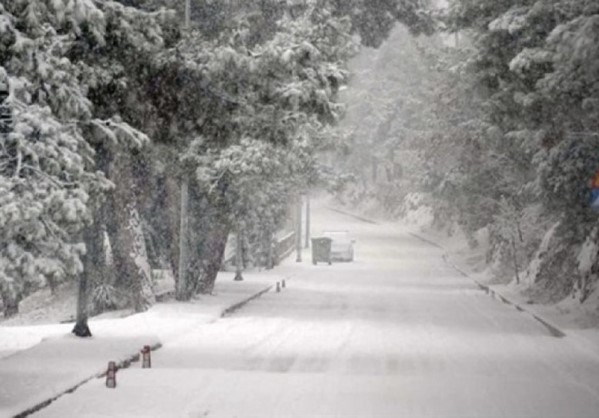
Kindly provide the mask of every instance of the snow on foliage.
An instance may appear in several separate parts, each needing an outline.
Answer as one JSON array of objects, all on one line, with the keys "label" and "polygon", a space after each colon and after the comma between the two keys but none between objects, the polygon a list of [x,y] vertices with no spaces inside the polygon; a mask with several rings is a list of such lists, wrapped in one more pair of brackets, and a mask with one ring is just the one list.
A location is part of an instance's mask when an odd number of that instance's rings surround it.
[{"label": "snow on foliage", "polygon": [[489,30],[494,31],[508,31],[511,35],[525,28],[527,23],[527,19],[528,7],[518,7],[514,7],[507,12],[496,19],[489,23]]},{"label": "snow on foliage", "polygon": [[545,233],[542,239],[534,256],[528,266],[526,273],[523,280],[523,284],[528,286],[532,286],[535,282],[539,273],[543,257],[545,257],[550,246],[551,241],[554,237],[556,231],[559,226],[560,222],[557,222]]},{"label": "snow on foliage", "polygon": [[[89,89],[103,83],[110,83],[115,71],[110,62],[96,63],[98,51],[108,46],[107,37],[135,48],[151,51],[163,46],[161,26],[153,21],[159,17],[109,1],[100,3],[90,0],[51,0],[34,2],[6,0],[0,2],[0,19],[2,72],[6,72],[11,93],[8,100],[14,121],[13,131],[4,138],[0,150],[0,233],[4,245],[0,247],[0,288],[3,296],[17,301],[45,280],[57,282],[82,273],[82,258],[86,248],[80,241],[80,233],[92,221],[94,209],[113,185],[96,166],[96,145],[103,142],[138,149],[149,142],[148,137],[115,115],[94,117],[95,109],[88,95]],[[108,72],[103,66],[113,69]]]},{"label": "snow on foliage", "polygon": [[596,242],[594,242],[592,238],[588,237],[584,243],[577,257],[579,271],[583,274],[589,274],[596,261],[599,248]]}]

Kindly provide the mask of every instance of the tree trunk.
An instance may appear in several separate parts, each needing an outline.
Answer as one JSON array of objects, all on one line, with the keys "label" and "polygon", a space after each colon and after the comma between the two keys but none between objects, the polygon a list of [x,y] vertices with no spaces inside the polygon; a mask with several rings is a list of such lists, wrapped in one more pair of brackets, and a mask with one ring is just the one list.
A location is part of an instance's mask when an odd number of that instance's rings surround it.
[{"label": "tree trunk", "polygon": [[263,257],[263,265],[267,270],[273,269],[275,262],[274,264],[273,232],[272,221],[268,220],[264,223],[263,228],[261,235],[261,241]]},{"label": "tree trunk", "polygon": [[208,294],[212,293],[216,279],[222,265],[226,245],[230,231],[227,209],[223,206],[207,199],[194,183],[190,181],[189,192],[189,211],[190,217],[189,228],[190,234],[189,238],[190,246],[189,253],[190,267],[188,273],[188,278],[190,297],[195,293]]},{"label": "tree trunk", "polygon": [[516,281],[517,284],[520,284],[519,269],[517,259],[517,249],[514,236],[512,234],[511,241],[513,256],[513,260],[515,273]]},{"label": "tree trunk", "polygon": [[225,249],[230,229],[226,225],[217,223],[209,229],[202,247],[203,249],[200,261],[197,266],[199,273],[199,278],[197,292],[203,294],[209,294],[213,292],[216,279],[223,261]]},{"label": "tree trunk", "polygon": [[163,239],[168,240],[168,256],[169,262],[174,276],[176,280],[178,276],[179,247],[180,203],[180,192],[178,182],[172,178],[166,178],[164,182],[164,216],[163,221],[169,232]]},{"label": "tree trunk", "polygon": [[79,285],[77,302],[76,323],[72,332],[79,337],[88,337],[92,336],[91,332],[88,325],[89,309],[89,302],[90,298],[89,291],[93,283],[100,283],[103,279],[103,269],[105,264],[104,245],[104,233],[101,218],[99,210],[94,217],[94,223],[84,230],[83,237],[86,247],[86,253],[83,259],[84,270],[79,277]]},{"label": "tree trunk", "polygon": [[175,295],[177,300],[181,301],[188,300],[191,296],[189,290],[193,281],[193,277],[189,277],[190,261],[190,249],[192,232],[189,227],[189,183],[187,179],[182,179],[180,188],[179,235],[178,247],[179,249],[178,272]]},{"label": "tree trunk", "polygon": [[[171,268],[171,251],[177,245],[170,245],[173,241],[172,208],[174,198],[178,199],[177,193],[173,196],[169,188],[174,176],[166,171],[166,164],[164,155],[168,151],[160,148],[149,153],[137,156],[134,174],[136,186],[140,191],[137,195],[137,207],[143,221],[143,228],[148,254],[148,260],[151,267],[157,269]],[[179,216],[175,211],[175,217]],[[178,211],[177,207],[173,208]]]},{"label": "tree trunk", "polygon": [[12,285],[5,283],[0,287],[0,297],[2,298],[3,312],[5,318],[8,318],[17,315],[19,311],[19,305],[20,299]]},{"label": "tree trunk", "polygon": [[115,188],[109,197],[111,213],[107,214],[107,228],[111,243],[116,277],[116,285],[130,295],[130,303],[136,312],[144,311],[155,302],[152,289],[151,270],[148,262],[140,215],[137,209],[136,196],[138,192],[133,176],[132,163],[132,157],[125,153],[115,155],[109,170],[109,178],[119,180],[115,182]]}]

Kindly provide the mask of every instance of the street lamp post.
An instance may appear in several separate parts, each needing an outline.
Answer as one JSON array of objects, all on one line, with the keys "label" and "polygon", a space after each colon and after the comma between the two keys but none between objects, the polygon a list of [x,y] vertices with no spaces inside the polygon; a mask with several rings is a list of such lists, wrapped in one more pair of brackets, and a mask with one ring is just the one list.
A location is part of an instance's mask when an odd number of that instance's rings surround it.
[{"label": "street lamp post", "polygon": [[296,262],[302,262],[302,247],[301,243],[302,227],[302,202],[301,195],[298,194],[296,204],[296,228],[295,226],[296,234]]},{"label": "street lamp post", "polygon": [[305,231],[305,248],[310,248],[310,197],[308,193],[306,193],[306,210]]}]

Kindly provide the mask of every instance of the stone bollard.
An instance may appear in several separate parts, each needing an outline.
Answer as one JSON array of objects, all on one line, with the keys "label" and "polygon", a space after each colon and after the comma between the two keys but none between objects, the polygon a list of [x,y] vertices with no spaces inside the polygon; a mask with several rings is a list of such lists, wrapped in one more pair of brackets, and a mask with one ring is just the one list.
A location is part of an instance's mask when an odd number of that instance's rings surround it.
[{"label": "stone bollard", "polygon": [[141,352],[142,356],[142,368],[151,368],[151,349],[149,345],[145,345],[142,350]]},{"label": "stone bollard", "polygon": [[276,292],[279,293],[281,291],[280,284],[278,281],[276,284]]},{"label": "stone bollard", "polygon": [[115,388],[116,386],[116,370],[117,372],[116,364],[113,360],[108,363],[108,367],[106,375],[106,387],[109,388]]},{"label": "stone bollard", "polygon": [[286,281],[284,280],[282,280],[282,288],[286,288]]}]

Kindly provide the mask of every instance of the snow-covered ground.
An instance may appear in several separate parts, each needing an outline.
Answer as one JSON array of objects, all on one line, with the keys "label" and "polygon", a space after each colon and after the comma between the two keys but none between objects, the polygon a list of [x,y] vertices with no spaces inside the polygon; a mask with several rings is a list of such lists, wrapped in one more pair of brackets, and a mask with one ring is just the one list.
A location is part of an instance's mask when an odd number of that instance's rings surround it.
[{"label": "snow-covered ground", "polygon": [[[317,206],[313,212],[313,230],[348,229],[356,236],[356,262],[312,265],[307,251],[302,264],[288,259],[276,273],[291,279],[281,293],[269,292],[230,317],[169,334],[162,349],[153,354],[153,369],[141,369],[137,366],[117,372],[117,389],[107,389],[102,379],[95,379],[34,415],[42,417],[318,417],[545,417],[596,417],[599,410],[599,354],[572,337],[553,338],[539,322],[507,305],[495,301],[443,261],[443,250],[419,240],[393,224],[369,224]],[[162,306],[165,322],[177,327],[178,317]],[[58,355],[51,363],[57,366],[62,360]]]},{"label": "snow-covered ground", "polygon": [[[57,395],[106,370],[108,361],[123,361],[138,353],[143,346],[164,343],[217,320],[225,310],[259,293],[283,278],[272,272],[246,274],[244,282],[233,282],[233,273],[221,273],[214,295],[201,297],[189,303],[168,302],[155,305],[149,311],[121,318],[104,315],[89,322],[94,336],[88,339],[81,339],[69,334],[74,324],[57,324],[0,326],[0,379],[0,417],[9,417],[26,410]],[[71,303],[64,299],[59,299],[58,306]],[[10,322],[23,323],[23,318]],[[68,413],[64,417],[79,416]],[[25,318],[36,318],[28,313]],[[51,317],[53,309],[48,310]]]}]

